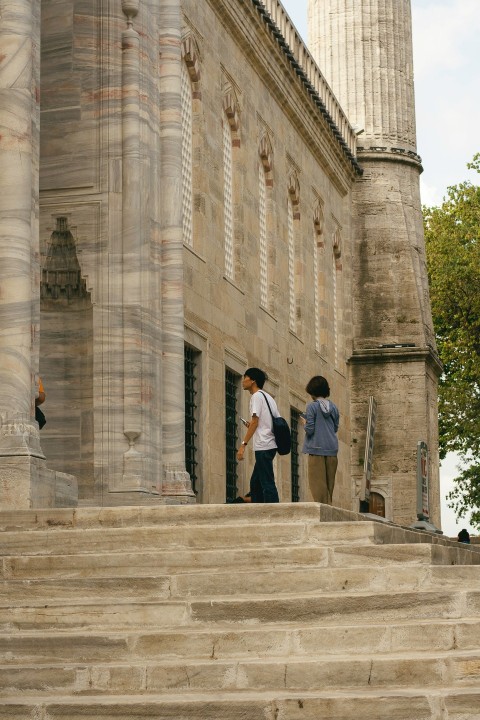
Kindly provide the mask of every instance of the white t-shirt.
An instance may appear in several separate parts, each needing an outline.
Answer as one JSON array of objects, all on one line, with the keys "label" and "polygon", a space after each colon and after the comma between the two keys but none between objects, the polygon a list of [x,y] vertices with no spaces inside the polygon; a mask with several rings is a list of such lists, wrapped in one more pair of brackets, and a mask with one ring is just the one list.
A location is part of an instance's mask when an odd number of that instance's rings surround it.
[{"label": "white t-shirt", "polygon": [[257,391],[251,395],[250,402],[250,416],[256,415],[258,418],[258,423],[257,428],[253,436],[253,446],[254,450],[263,450],[276,449],[277,447],[272,430],[272,418],[269,411],[265,397],[261,392],[264,392],[268,400],[273,416],[277,418],[280,414],[275,401],[266,391]]}]

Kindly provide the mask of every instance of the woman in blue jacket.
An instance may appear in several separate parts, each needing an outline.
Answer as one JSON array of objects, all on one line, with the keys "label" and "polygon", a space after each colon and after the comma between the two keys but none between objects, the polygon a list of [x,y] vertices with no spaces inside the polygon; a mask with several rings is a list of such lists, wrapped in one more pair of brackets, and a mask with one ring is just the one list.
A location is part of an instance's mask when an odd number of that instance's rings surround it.
[{"label": "woman in blue jacket", "polygon": [[306,387],[306,392],[311,396],[313,401],[307,405],[304,422],[305,438],[302,452],[308,455],[308,476],[309,486],[315,502],[331,505],[337,467],[338,442],[337,433],[339,425],[339,411],[335,404],[329,400],[330,390],[327,380],[322,376],[313,376]]}]

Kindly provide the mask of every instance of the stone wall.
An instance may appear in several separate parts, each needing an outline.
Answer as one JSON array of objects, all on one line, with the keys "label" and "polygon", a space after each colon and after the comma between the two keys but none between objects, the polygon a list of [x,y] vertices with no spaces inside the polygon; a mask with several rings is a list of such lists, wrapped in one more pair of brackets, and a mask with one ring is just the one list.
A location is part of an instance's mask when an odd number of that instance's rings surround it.
[{"label": "stone wall", "polygon": [[[302,411],[308,399],[303,388],[312,375],[326,374],[341,413],[340,460],[334,502],[350,508],[349,440],[350,436],[348,383],[346,373],[346,353],[351,351],[351,172],[345,172],[342,156],[332,142],[330,130],[287,65],[274,38],[265,33],[264,24],[251,3],[201,3],[185,2],[184,44],[195,48],[198,78],[194,83],[193,118],[193,246],[184,249],[187,341],[204,355],[201,361],[201,404],[200,447],[202,470],[201,500],[222,503],[225,490],[225,411],[224,382],[225,366],[241,375],[249,365],[264,367],[270,378],[267,388],[276,398],[282,413],[288,417],[291,406]],[[222,123],[231,124],[232,154],[234,272],[229,278],[225,258],[223,145]],[[266,304],[262,303],[259,170],[265,168],[267,217]],[[293,203],[295,327],[291,328],[288,204]],[[290,458],[277,458],[277,473],[282,501],[291,499]],[[253,459],[248,451],[239,478],[239,489],[246,492]],[[334,240],[341,236],[337,274],[337,311],[334,307]],[[318,244],[318,332],[315,313],[314,245]],[[302,498],[307,500],[306,471],[301,457]],[[240,397],[241,415],[248,417],[249,394]],[[236,114],[232,122],[228,117],[233,105]],[[321,345],[316,351],[317,334]],[[219,442],[212,448],[212,438]]]}]

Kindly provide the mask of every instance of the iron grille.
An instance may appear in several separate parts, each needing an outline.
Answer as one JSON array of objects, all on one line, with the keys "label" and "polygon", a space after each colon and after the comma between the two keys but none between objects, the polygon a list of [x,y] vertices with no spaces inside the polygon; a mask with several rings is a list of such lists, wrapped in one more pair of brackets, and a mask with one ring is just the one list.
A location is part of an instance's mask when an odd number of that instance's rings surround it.
[{"label": "iron grille", "polygon": [[300,502],[300,470],[299,459],[298,436],[299,412],[295,408],[291,408],[290,418],[291,438],[291,486],[292,502]]},{"label": "iron grille", "polygon": [[237,460],[236,456],[237,452],[238,428],[237,419],[237,401],[239,378],[241,377],[226,368],[225,379],[225,396],[226,418],[226,501],[234,501],[237,496]]},{"label": "iron grille", "polygon": [[186,469],[190,476],[193,491],[197,494],[197,450],[197,435],[196,431],[197,413],[196,397],[197,393],[195,388],[196,384],[196,376],[197,360],[198,354],[191,348],[185,345],[184,356],[185,396],[185,463]]}]

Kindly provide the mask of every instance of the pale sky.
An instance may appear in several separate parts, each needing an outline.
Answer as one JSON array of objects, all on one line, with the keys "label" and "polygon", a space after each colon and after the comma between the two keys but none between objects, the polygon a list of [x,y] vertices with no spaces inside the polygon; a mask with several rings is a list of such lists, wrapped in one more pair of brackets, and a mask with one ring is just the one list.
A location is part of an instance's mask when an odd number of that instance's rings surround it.
[{"label": "pale sky", "polygon": [[[480,141],[477,137],[480,127],[480,54],[478,40],[480,36],[480,0],[411,0],[413,21],[414,63],[417,134],[417,150],[422,158],[424,170],[420,180],[423,205],[439,205],[446,193],[447,187],[468,179],[477,185],[480,179],[477,173],[467,170],[466,165],[480,149]],[[447,507],[445,497],[451,487],[458,459],[452,453],[441,466],[442,528],[446,535],[456,535],[462,527],[472,530],[467,519],[457,520],[452,510]],[[307,0],[280,0],[303,39],[307,39]]]}]

